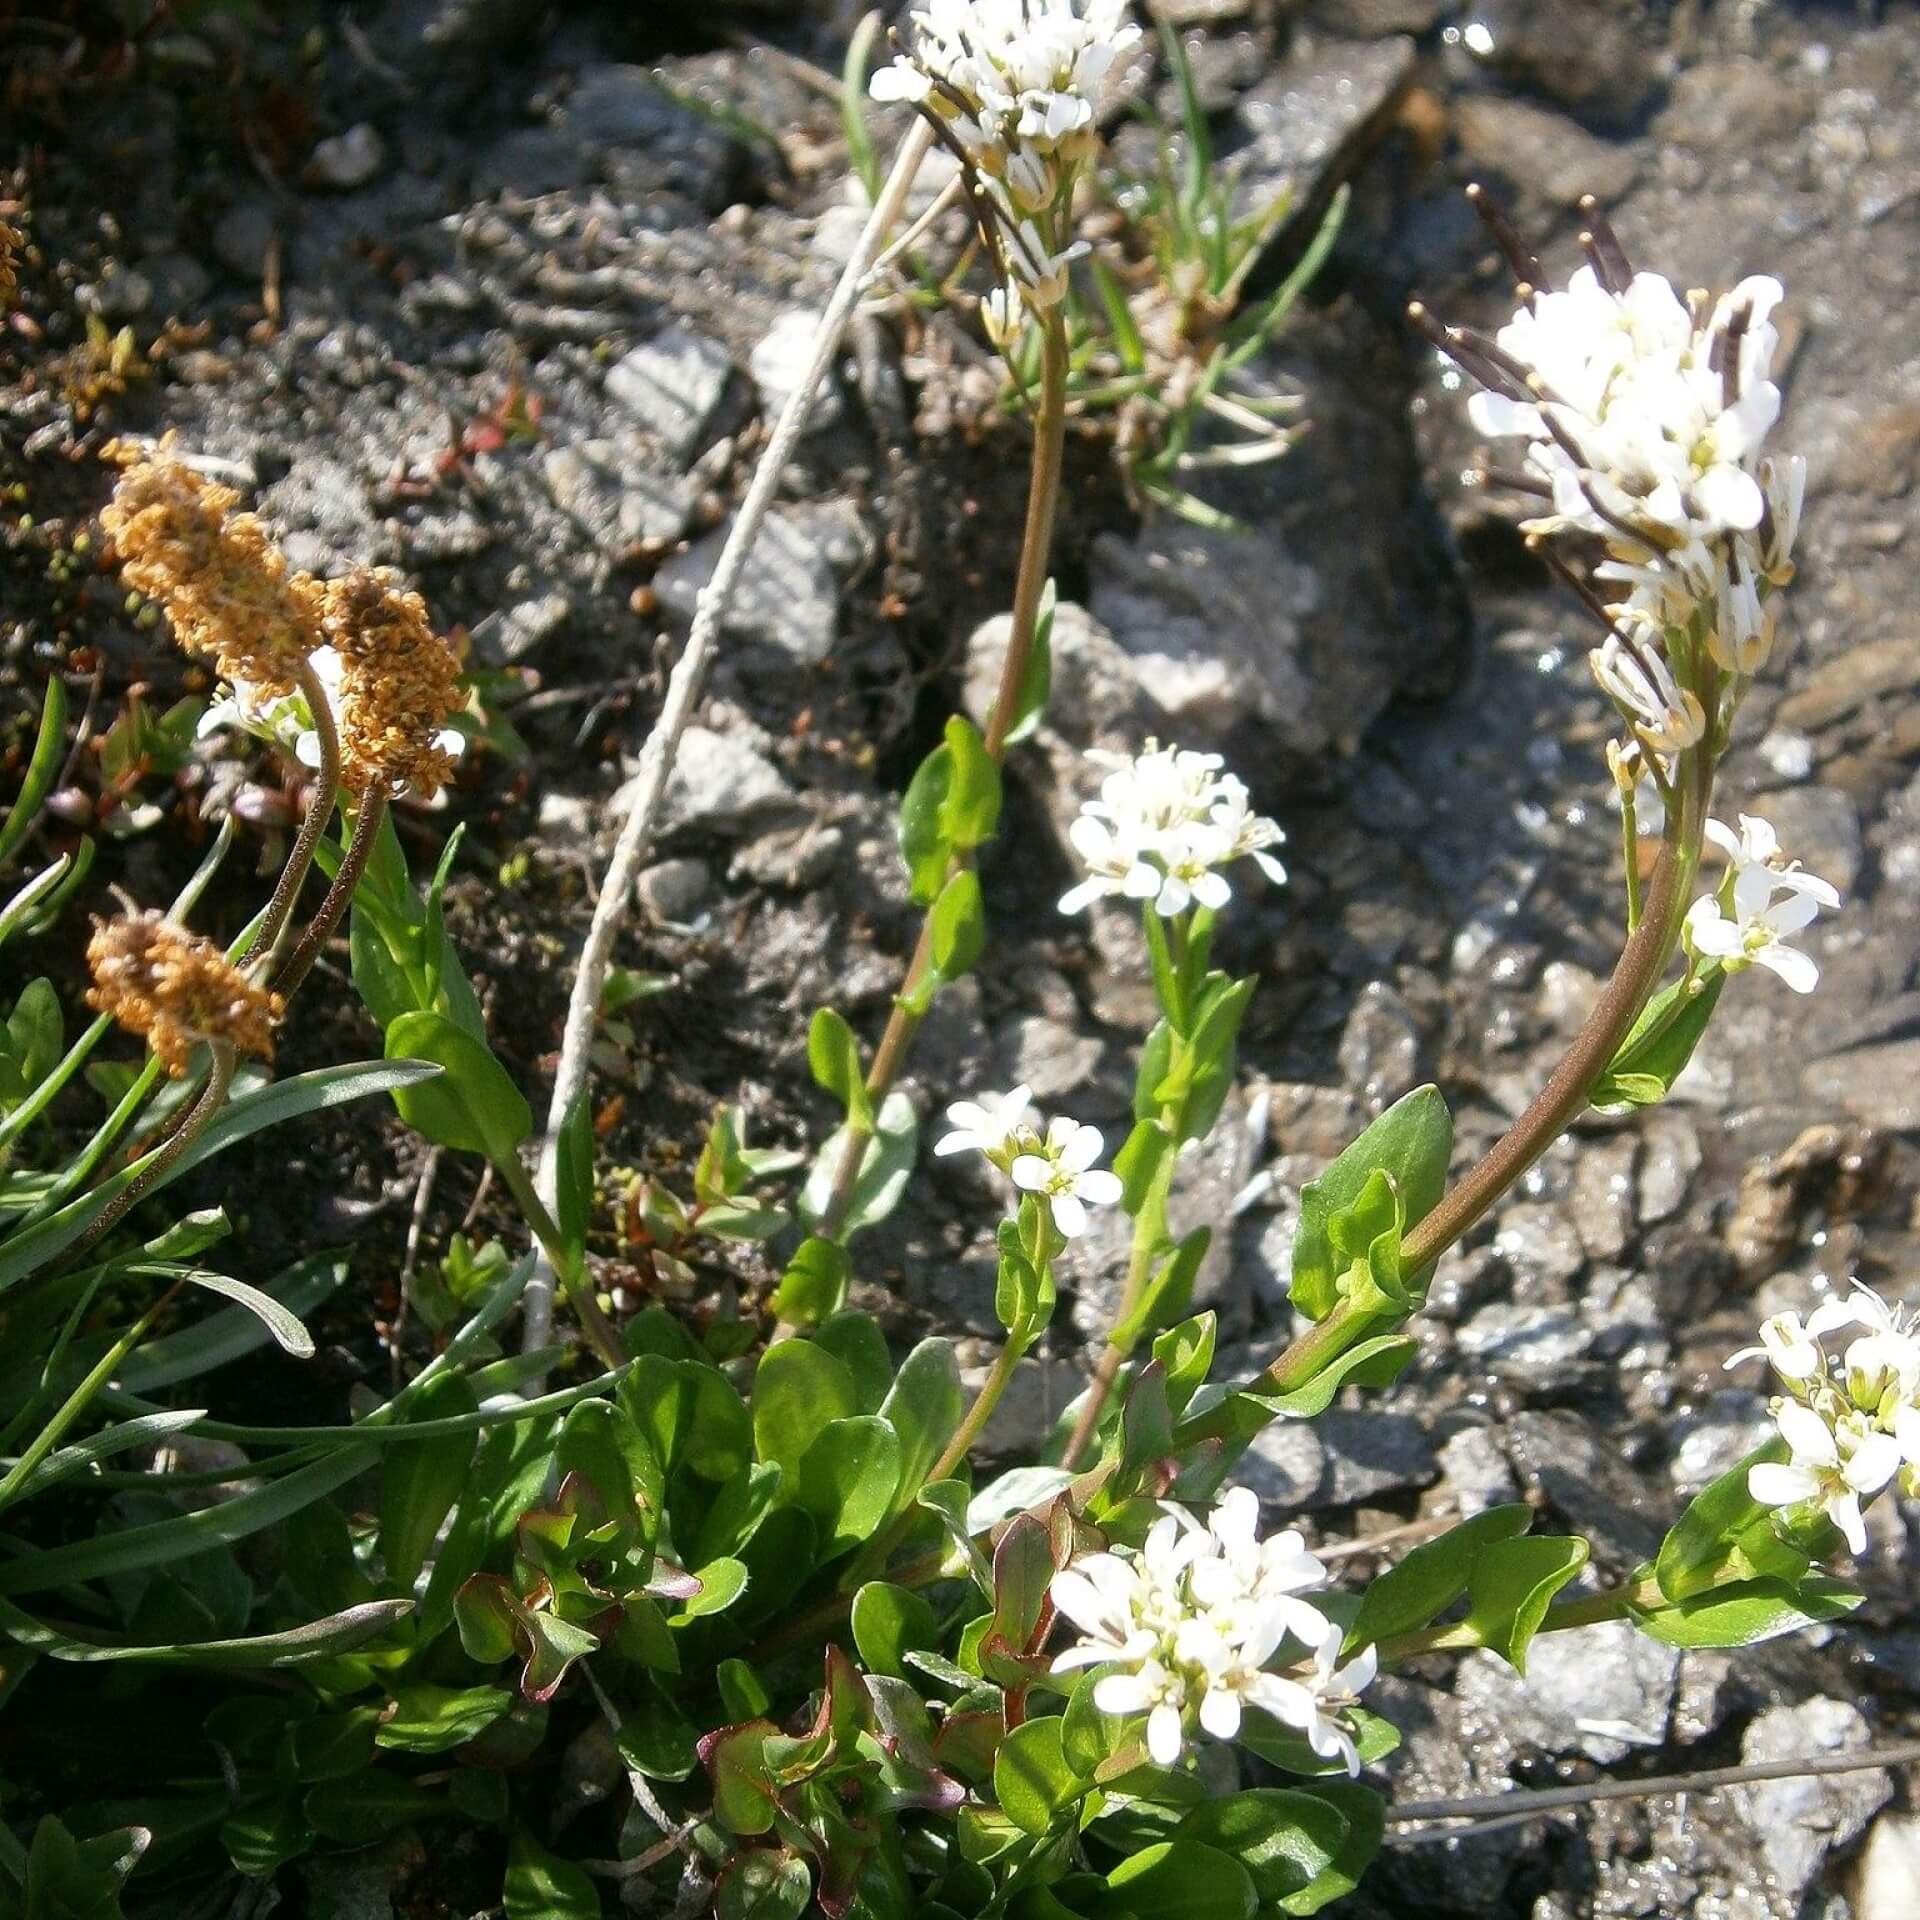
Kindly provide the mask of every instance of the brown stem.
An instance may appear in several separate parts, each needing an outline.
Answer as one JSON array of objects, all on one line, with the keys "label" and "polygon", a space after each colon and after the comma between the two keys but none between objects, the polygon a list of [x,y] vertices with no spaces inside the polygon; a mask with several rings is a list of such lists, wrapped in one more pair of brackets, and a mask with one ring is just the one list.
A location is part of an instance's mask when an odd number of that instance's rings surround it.
[{"label": "brown stem", "polygon": [[340,921],[365,870],[387,810],[388,797],[384,790],[375,786],[362,798],[342,862],[320,907],[273,980],[274,989],[288,1000],[296,993]]},{"label": "brown stem", "polygon": [[321,762],[293,850],[275,888],[255,936],[236,964],[242,971],[274,949],[288,921],[311,867],[318,844],[331,820],[339,791],[339,752],[337,732],[325,690],[308,661],[302,659],[297,670],[302,692],[307,701],[319,745]]},{"label": "brown stem", "polygon": [[209,1077],[197,1100],[170,1134],[153,1152],[149,1163],[69,1248],[69,1255],[90,1248],[152,1190],[224,1104],[238,1062],[233,1047],[223,1039],[210,1039],[211,1065]]},{"label": "brown stem", "polygon": [[[1034,646],[1041,598],[1048,578],[1064,448],[1068,348],[1063,318],[1055,311],[1044,323],[1043,376],[1020,565],[1016,584],[1008,648],[984,738],[986,751],[997,764],[1003,761]],[[865,1080],[869,1106],[876,1111],[897,1077],[925,1014],[911,1006],[932,962],[932,912],[923,924],[904,982]],[[837,1240],[842,1236],[873,1129],[850,1121],[833,1187],[817,1228],[820,1236]],[[972,850],[955,857],[955,872],[974,865]]]}]

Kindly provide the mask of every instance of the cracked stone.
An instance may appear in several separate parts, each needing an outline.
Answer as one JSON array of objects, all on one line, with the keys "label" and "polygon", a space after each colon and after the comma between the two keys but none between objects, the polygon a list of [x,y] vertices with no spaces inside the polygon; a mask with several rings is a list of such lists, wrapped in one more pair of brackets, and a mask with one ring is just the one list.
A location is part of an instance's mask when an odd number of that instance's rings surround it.
[{"label": "cracked stone", "polygon": [[675,460],[686,462],[701,450],[732,375],[732,359],[724,346],[673,322],[650,340],[630,350],[606,375],[606,390]]}]

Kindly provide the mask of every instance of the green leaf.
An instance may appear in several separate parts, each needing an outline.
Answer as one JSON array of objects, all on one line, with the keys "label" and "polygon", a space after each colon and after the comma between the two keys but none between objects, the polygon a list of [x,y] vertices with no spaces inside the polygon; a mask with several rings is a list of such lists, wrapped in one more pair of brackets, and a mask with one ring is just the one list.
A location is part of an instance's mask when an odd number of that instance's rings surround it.
[{"label": "green leaf", "polygon": [[34,1471],[25,1478],[10,1497],[9,1504],[32,1497],[102,1461],[137,1447],[154,1444],[177,1432],[190,1428],[206,1417],[206,1409],[188,1409],[142,1416],[106,1426],[83,1440],[49,1453]]},{"label": "green leaf", "polygon": [[377,1746],[417,1754],[440,1754],[464,1745],[510,1711],[515,1698],[509,1689],[487,1686],[453,1688],[415,1682],[401,1687],[374,1734]]},{"label": "green leaf", "polygon": [[1379,1794],[1356,1784],[1335,1782],[1316,1785],[1302,1790],[1329,1804],[1346,1823],[1346,1835],[1333,1860],[1302,1891],[1280,1898],[1279,1911],[1294,1916],[1311,1915],[1355,1890],[1378,1851],[1384,1834],[1385,1802]]},{"label": "green leaf", "polygon": [[1149,1845],[1126,1859],[1107,1876],[1108,1896],[1099,1909],[1102,1914],[1129,1914],[1133,1920],[1252,1920],[1260,1902],[1251,1873],[1235,1859],[1211,1847],[1185,1839]]},{"label": "green leaf", "polygon": [[1312,1320],[1321,1320],[1336,1306],[1345,1263],[1339,1261],[1329,1230],[1334,1216],[1353,1206],[1376,1170],[1389,1174],[1401,1205],[1403,1228],[1417,1225],[1439,1200],[1444,1190],[1452,1143],[1452,1120],[1437,1089],[1426,1085],[1404,1096],[1370,1125],[1319,1178],[1302,1189],[1299,1220],[1294,1239],[1291,1294],[1294,1304]]},{"label": "green leaf", "polygon": [[958,1430],[965,1408],[965,1397],[952,1341],[935,1337],[921,1341],[907,1356],[878,1410],[899,1439],[899,1481],[889,1513],[898,1513],[910,1506],[928,1474]]},{"label": "green leaf", "polygon": [[1704,984],[1691,985],[1684,979],[1673,983],[1650,1000],[1619,1050],[1590,1092],[1591,1105],[1605,1112],[1658,1103],[1665,1098],[1694,1053],[1711,1020],[1727,976],[1716,970]]},{"label": "green leaf", "polygon": [[0,1084],[0,1096],[17,1101],[34,1091],[59,1062],[64,1036],[60,1002],[49,978],[41,977],[30,981],[20,994],[7,1020],[4,1046],[0,1046],[0,1065],[7,1069],[13,1084]]},{"label": "green leaf", "polygon": [[1280,1789],[1253,1789],[1206,1801],[1182,1818],[1173,1838],[1206,1845],[1237,1860],[1251,1875],[1263,1909],[1305,1890],[1336,1861],[1348,1835],[1348,1821],[1335,1805],[1311,1792]]},{"label": "green leaf", "polygon": [[394,1100],[403,1120],[433,1144],[454,1150],[476,1152],[499,1164],[509,1160],[532,1132],[533,1120],[527,1101],[492,1051],[442,1012],[423,1011],[404,1014],[386,1028],[385,1053],[390,1060],[423,1060],[443,1068],[439,1078],[394,1092]]},{"label": "green leaf", "polygon": [[859,1394],[853,1376],[844,1363],[809,1340],[796,1338],[774,1344],[764,1352],[755,1374],[751,1414],[757,1458],[778,1464],[793,1485],[807,1450],[830,1423],[852,1417],[859,1411]]},{"label": "green leaf", "polygon": [[1723,1582],[1730,1569],[1735,1579],[1759,1576],[1792,1579],[1805,1569],[1807,1558],[1774,1535],[1771,1510],[1754,1500],[1747,1487],[1752,1466],[1786,1460],[1789,1450],[1785,1442],[1776,1435],[1700,1492],[1662,1542],[1654,1567],[1655,1577],[1667,1601],[1680,1602]]},{"label": "green leaf", "polygon": [[1237,1398],[1255,1402],[1262,1413],[1256,1427],[1275,1417],[1315,1418],[1327,1409],[1343,1385],[1380,1387],[1391,1383],[1414,1357],[1416,1343],[1410,1336],[1384,1333],[1363,1341],[1338,1356],[1307,1385],[1283,1395],[1241,1394]]},{"label": "green leaf", "polygon": [[447,1804],[435,1791],[386,1770],[372,1770],[318,1784],[305,1796],[304,1809],[307,1821],[319,1835],[347,1846],[367,1845],[414,1821],[448,1812]]},{"label": "green leaf", "polygon": [[624,1764],[649,1779],[675,1781],[687,1778],[698,1765],[698,1730],[673,1703],[654,1685],[647,1685],[624,1707],[615,1740]]},{"label": "green leaf", "polygon": [[312,1337],[299,1317],[271,1295],[247,1283],[205,1269],[190,1269],[179,1276],[185,1283],[223,1296],[233,1301],[258,1320],[281,1349],[298,1358],[310,1358],[315,1350]]},{"label": "green leaf", "polygon": [[830,1240],[816,1236],[805,1239],[791,1257],[772,1301],[773,1310],[780,1319],[805,1333],[844,1307],[851,1274],[851,1261],[844,1247]]},{"label": "green leaf", "polygon": [[802,1457],[797,1485],[797,1502],[816,1522],[823,1561],[869,1539],[890,1515],[900,1478],[900,1445],[890,1423],[876,1415],[864,1415],[830,1422],[811,1443]]},{"label": "green leaf", "polygon": [[714,1910],[718,1920],[800,1920],[811,1898],[811,1881],[808,1866],[798,1854],[783,1848],[756,1847],[739,1851],[721,1875],[715,1887]]},{"label": "green leaf", "polygon": [[748,1569],[740,1560],[724,1556],[707,1561],[698,1568],[695,1577],[700,1581],[700,1592],[686,1599],[674,1625],[721,1613],[731,1606],[746,1590],[750,1582]]},{"label": "green leaf", "polygon": [[516,1827],[511,1834],[502,1901],[508,1920],[600,1920],[602,1909],[593,1881],[582,1869],[548,1852],[523,1828]]},{"label": "green leaf", "polygon": [[813,1334],[813,1345],[841,1361],[854,1380],[860,1413],[873,1413],[879,1409],[893,1382],[893,1369],[886,1338],[873,1316],[861,1310],[844,1310],[825,1321]]},{"label": "green leaf", "polygon": [[555,1196],[556,1218],[566,1250],[576,1262],[584,1258],[595,1198],[593,1123],[588,1093],[583,1090],[569,1110],[558,1133]]},{"label": "green leaf", "polygon": [[[389,1583],[402,1594],[410,1593],[444,1520],[465,1485],[476,1442],[474,1434],[462,1433],[398,1448],[387,1457],[381,1472],[379,1542]],[[406,1421],[463,1415],[478,1411],[471,1388],[458,1376],[446,1375],[430,1384],[412,1400]]]},{"label": "green leaf", "polygon": [[1151,1272],[1133,1312],[1116,1323],[1108,1339],[1123,1352],[1130,1352],[1139,1340],[1184,1312],[1191,1301],[1199,1270],[1211,1243],[1212,1228],[1203,1226],[1191,1230]]},{"label": "green leaf", "polygon": [[869,1672],[901,1679],[907,1678],[906,1655],[911,1651],[932,1651],[938,1647],[938,1623],[931,1604],[918,1592],[882,1581],[870,1581],[856,1591],[851,1610],[851,1626],[857,1651]]},{"label": "green leaf", "polygon": [[1484,1645],[1499,1654],[1524,1676],[1527,1646],[1539,1628],[1551,1600],[1586,1564],[1590,1554],[1588,1542],[1576,1536],[1517,1537],[1483,1545],[1475,1557],[1471,1574],[1468,1622]]},{"label": "green leaf", "polygon": [[1427,1627],[1468,1590],[1477,1558],[1485,1546],[1524,1535],[1532,1521],[1531,1508],[1517,1503],[1489,1509],[1468,1519],[1438,1538],[1412,1549],[1400,1563],[1373,1579],[1348,1630],[1346,1645],[1349,1650]]},{"label": "green leaf", "polygon": [[858,1042],[846,1020],[835,1010],[823,1007],[816,1012],[810,1027],[808,1043],[809,1066],[816,1082],[837,1100],[851,1122],[864,1128],[872,1128],[872,1109],[866,1089]]},{"label": "green leaf", "polygon": [[1634,1613],[1636,1628],[1663,1644],[1684,1648],[1736,1648],[1748,1646],[1809,1626],[1842,1618],[1862,1604],[1865,1595],[1823,1574],[1811,1574],[1797,1581],[1775,1578],[1756,1579],[1700,1593],[1671,1606]]},{"label": "green leaf", "polygon": [[[249,1308],[234,1307],[210,1315],[195,1324],[142,1345],[122,1363],[117,1378],[130,1393],[148,1395],[212,1371],[257,1350],[272,1336],[259,1316]],[[325,1304],[347,1279],[347,1261],[335,1255],[320,1255],[298,1263],[274,1279],[266,1290],[285,1312],[301,1321]]]},{"label": "green leaf", "polygon": [[1050,576],[1043,588],[1037,615],[1033,643],[1012,708],[1012,716],[1006,735],[1006,744],[1014,745],[1032,736],[1041,725],[1050,697],[1052,684],[1051,641],[1057,606],[1057,584]]},{"label": "green leaf", "polygon": [[[843,1231],[844,1238],[887,1217],[898,1203],[912,1173],[918,1150],[918,1120],[910,1096],[898,1090],[886,1096],[875,1119],[875,1132],[866,1145]],[[799,1201],[800,1216],[810,1224],[817,1224],[824,1215],[851,1135],[844,1125],[832,1133],[813,1163]]]},{"label": "green leaf", "polygon": [[776,1730],[764,1720],[754,1720],[708,1733],[699,1742],[699,1756],[712,1781],[714,1816],[728,1832],[748,1836],[764,1833],[772,1827],[775,1813],[774,1786],[764,1755],[765,1743]]},{"label": "green leaf", "polygon": [[21,1882],[18,1904],[9,1901],[8,1912],[22,1920],[120,1920],[119,1892],[152,1842],[152,1830],[142,1827],[124,1827],[85,1841],[77,1841],[56,1815],[42,1815],[21,1866],[17,1841],[12,1841],[7,1859]]},{"label": "green leaf", "polygon": [[985,946],[986,922],[979,876],[969,867],[954,873],[941,891],[930,913],[932,968],[922,989],[925,1002],[930,1003],[934,988],[962,977],[977,965]]},{"label": "green leaf", "polygon": [[994,1792],[1002,1811],[1024,1831],[1035,1836],[1045,1835],[1059,1818],[1080,1799],[1088,1786],[1065,1760],[1062,1743],[1062,1722],[1057,1716],[1028,1721],[1010,1731],[998,1746],[993,1765]]},{"label": "green leaf", "polygon": [[0,870],[4,870],[27,837],[62,765],[68,701],[65,685],[58,672],[47,675],[40,722],[33,747],[15,797],[0,828]]},{"label": "green leaf", "polygon": [[1205,1383],[1213,1361],[1217,1336],[1217,1316],[1210,1310],[1169,1328],[1154,1339],[1151,1357],[1160,1363],[1165,1375],[1169,1407],[1176,1418],[1183,1414],[1196,1391]]},{"label": "green leaf", "polygon": [[377,1638],[412,1611],[411,1601],[381,1600],[363,1603],[298,1627],[249,1638],[157,1645],[98,1644],[78,1640],[40,1623],[5,1600],[0,1600],[0,1632],[7,1640],[58,1660],[76,1663],[126,1663],[236,1671],[295,1666],[349,1652]]},{"label": "green leaf", "polygon": [[[426,1062],[349,1063],[297,1075],[232,1099],[180,1155],[153,1180],[151,1191],[158,1191],[235,1144],[280,1123],[344,1105],[371,1094],[413,1087],[432,1078],[439,1070]],[[44,1267],[80,1237],[126,1189],[151,1172],[161,1149],[156,1148],[32,1226],[0,1243],[0,1292]]]},{"label": "green leaf", "polygon": [[902,801],[898,830],[900,850],[909,875],[911,898],[921,906],[929,905],[939,896],[955,857],[986,842],[996,831],[1001,801],[1000,770],[987,753],[978,731],[961,715],[953,715],[947,722],[943,744],[928,755],[916,772]]}]

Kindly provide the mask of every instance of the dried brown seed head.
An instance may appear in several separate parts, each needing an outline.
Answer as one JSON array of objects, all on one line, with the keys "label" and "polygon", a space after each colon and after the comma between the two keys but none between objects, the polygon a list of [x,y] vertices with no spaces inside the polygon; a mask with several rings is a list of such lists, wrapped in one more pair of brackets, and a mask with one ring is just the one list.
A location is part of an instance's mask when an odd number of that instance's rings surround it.
[{"label": "dried brown seed head", "polygon": [[272,1060],[274,1027],[284,1012],[283,999],[248,980],[213,942],[184,930],[152,910],[95,922],[86,957],[95,981],[86,998],[96,1011],[107,1013],[129,1031],[145,1038],[167,1071],[177,1078],[185,1074],[196,1042],[221,1039],[242,1054]]},{"label": "dried brown seed head", "polygon": [[320,644],[321,583],[308,573],[293,571],[256,516],[233,510],[240,496],[165,455],[164,445],[157,456],[139,460],[125,469],[101,518],[119,553],[122,572],[128,584],[165,608],[180,646],[214,661],[220,675],[272,697],[294,691],[300,663]]},{"label": "dried brown seed head", "polygon": [[0,219],[0,311],[12,307],[17,300],[18,288],[15,261],[24,248],[24,238],[19,231],[4,219]]},{"label": "dried brown seed head", "polygon": [[325,586],[323,629],[341,661],[339,719],[343,786],[357,794],[376,788],[391,792],[403,787],[428,799],[453,775],[453,757],[443,739],[449,717],[461,707],[457,661],[445,640],[434,632],[421,595],[405,587],[396,571],[386,568],[359,568]]}]

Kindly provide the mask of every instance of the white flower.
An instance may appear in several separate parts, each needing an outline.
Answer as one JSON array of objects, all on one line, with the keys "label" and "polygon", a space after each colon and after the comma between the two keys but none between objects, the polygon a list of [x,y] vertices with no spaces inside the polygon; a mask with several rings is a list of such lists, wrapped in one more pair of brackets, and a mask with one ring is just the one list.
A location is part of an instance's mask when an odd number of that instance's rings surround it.
[{"label": "white flower", "polygon": [[1120,1715],[1148,1713],[1147,1743],[1150,1756],[1159,1766],[1170,1767],[1178,1761],[1184,1744],[1184,1722],[1189,1690],[1185,1676],[1150,1657],[1134,1671],[1109,1674],[1095,1684],[1093,1699],[1100,1711]]},{"label": "white flower", "polygon": [[1086,1204],[1111,1205],[1120,1199],[1123,1185],[1115,1174],[1092,1166],[1102,1151],[1103,1140],[1099,1130],[1058,1115],[1050,1122],[1041,1151],[1023,1153],[1013,1160],[1010,1173],[1017,1188],[1046,1197],[1056,1229],[1069,1240],[1081,1236],[1089,1224]]},{"label": "white flower", "polygon": [[1756,816],[1741,815],[1739,836],[1718,821],[1708,821],[1705,835],[1727,854],[1732,865],[1730,913],[1718,894],[1696,900],[1686,916],[1685,936],[1693,953],[1718,960],[1731,972],[1753,964],[1768,968],[1797,993],[1810,993],[1818,981],[1818,966],[1810,956],[1785,944],[1787,938],[1810,925],[1821,908],[1838,908],[1841,899],[1832,885],[1783,858],[1772,826]]},{"label": "white flower", "polygon": [[1776,1411],[1776,1423],[1791,1452],[1790,1462],[1760,1464],[1749,1470],[1748,1487],[1753,1498],[1765,1506],[1787,1507],[1816,1503],[1839,1530],[1855,1555],[1865,1552],[1866,1539],[1861,1500],[1880,1491],[1901,1467],[1902,1447],[1892,1435],[1872,1429],[1863,1414],[1848,1411],[1830,1423],[1818,1411],[1797,1401],[1787,1401]]},{"label": "white flower", "polygon": [[[1778,417],[1781,395],[1769,376],[1779,337],[1769,317],[1783,294],[1777,281],[1757,276],[1744,281],[1714,307],[1703,326],[1665,278],[1642,272],[1620,293],[1609,292],[1591,265],[1574,273],[1565,291],[1540,293],[1495,336],[1500,353],[1527,373],[1532,387],[1526,400],[1495,392],[1475,396],[1469,411],[1476,428],[1491,437],[1522,435],[1530,441],[1527,464],[1553,488],[1553,513],[1529,524],[1530,531],[1575,528],[1604,536],[1626,529],[1643,530],[1657,549],[1759,527],[1768,504],[1755,472],[1764,438]],[[1731,376],[1723,364],[1740,316],[1738,350]]]},{"label": "white flower", "polygon": [[980,311],[983,328],[993,346],[1003,354],[1009,353],[1018,342],[1025,323],[1025,310],[1019,288],[1003,284],[982,298]]},{"label": "white flower", "polygon": [[1663,753],[1678,753],[1695,744],[1705,732],[1705,714],[1695,693],[1678,685],[1663,657],[1645,648],[1631,649],[1616,635],[1588,656],[1595,679],[1614,701],[1648,747]]},{"label": "white flower", "polygon": [[1330,1625],[1322,1612],[1297,1596],[1327,1585],[1325,1565],[1306,1548],[1303,1534],[1291,1529],[1263,1541],[1258,1538],[1258,1498],[1245,1487],[1229,1490],[1215,1507],[1207,1523],[1213,1550],[1194,1560],[1188,1580],[1196,1602],[1211,1611],[1250,1623],[1255,1614],[1270,1620],[1305,1644],[1318,1645]]},{"label": "white flower", "polygon": [[990,1159],[1004,1153],[1018,1131],[1023,1129],[1031,1095],[1030,1087],[1022,1083],[1003,1095],[984,1093],[976,1100],[962,1100],[947,1107],[947,1117],[953,1129],[935,1143],[935,1156],[946,1156],[966,1151],[978,1151]]},{"label": "white flower", "polygon": [[1724,1362],[1725,1369],[1732,1369],[1755,1357],[1767,1360],[1778,1375],[1787,1382],[1804,1382],[1814,1378],[1824,1369],[1825,1357],[1811,1329],[1803,1328],[1798,1312],[1788,1310],[1769,1317],[1760,1327],[1760,1345],[1741,1349]]},{"label": "white flower", "polygon": [[1107,770],[1098,797],[1084,804],[1069,833],[1089,876],[1061,898],[1061,911],[1074,913],[1099,898],[1113,896],[1152,901],[1157,913],[1168,918],[1199,906],[1215,912],[1227,904],[1232,892],[1221,870],[1241,858],[1251,858],[1273,882],[1285,883],[1285,869],[1266,849],[1285,841],[1281,829],[1271,820],[1253,813],[1245,784],[1223,771],[1220,755],[1160,746],[1151,740],[1143,752],[1131,757],[1095,750],[1086,757]]},{"label": "white flower", "polygon": [[1304,1681],[1264,1673],[1246,1696],[1253,1704],[1303,1733],[1313,1751],[1323,1759],[1341,1758],[1350,1776],[1359,1774],[1360,1764],[1356,1745],[1336,1716],[1372,1682],[1378,1667],[1377,1649],[1370,1645],[1343,1667],[1337,1662],[1345,1631],[1337,1626],[1330,1628],[1315,1650],[1311,1672]]},{"label": "white flower", "polygon": [[1920,1312],[1910,1312],[1889,1302],[1862,1282],[1854,1280],[1852,1294],[1822,1302],[1808,1318],[1808,1331],[1817,1337],[1844,1326],[1862,1326],[1871,1330],[1903,1338],[1913,1338],[1920,1334]]}]

